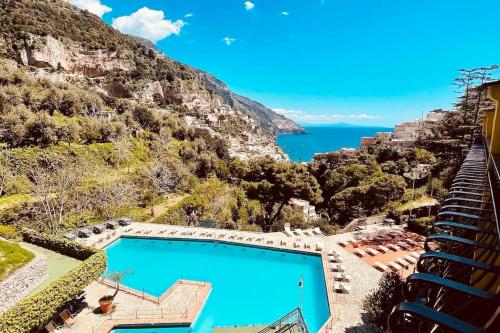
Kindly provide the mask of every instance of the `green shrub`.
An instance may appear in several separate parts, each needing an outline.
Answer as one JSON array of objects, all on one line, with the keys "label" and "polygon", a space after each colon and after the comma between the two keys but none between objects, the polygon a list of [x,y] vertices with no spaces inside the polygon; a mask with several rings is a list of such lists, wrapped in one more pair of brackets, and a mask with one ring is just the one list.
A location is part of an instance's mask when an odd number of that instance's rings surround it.
[{"label": "green shrub", "polygon": [[56,312],[61,310],[61,306],[73,299],[89,284],[99,278],[106,269],[106,257],[104,251],[96,249],[96,253],[91,256],[61,278],[53,282],[43,289],[31,296],[23,300],[0,315],[0,332],[10,333],[31,332],[39,330]]},{"label": "green shrub", "polygon": [[11,240],[18,240],[21,238],[21,234],[20,234],[18,229],[13,225],[0,225],[0,237]]},{"label": "green shrub", "polygon": [[402,277],[397,272],[388,272],[383,274],[379,282],[378,288],[366,296],[363,301],[363,309],[366,315],[366,319],[369,324],[383,332],[385,332],[387,328],[387,320],[394,306],[403,301],[402,288],[404,281]]},{"label": "green shrub", "polygon": [[97,249],[90,247],[86,245],[71,241],[66,240],[57,236],[39,233],[35,231],[29,229],[23,228],[21,232],[22,236],[25,241],[54,251],[80,260],[84,260],[96,253]]},{"label": "green shrub", "polygon": [[408,228],[409,230],[422,235],[426,236],[431,226],[434,221],[434,217],[421,217],[423,218],[413,219],[409,221],[408,222]]},{"label": "green shrub", "polygon": [[20,302],[0,315],[0,332],[10,333],[31,332],[39,331],[42,326],[50,320],[55,313],[62,310],[61,308],[64,304],[73,299],[87,286],[92,282],[98,279],[106,269],[106,256],[103,250],[98,249],[74,242],[70,242],[55,236],[41,234],[29,229],[24,228],[21,232],[24,240],[29,242],[84,261],[61,278],[51,283],[46,287],[38,292]]}]

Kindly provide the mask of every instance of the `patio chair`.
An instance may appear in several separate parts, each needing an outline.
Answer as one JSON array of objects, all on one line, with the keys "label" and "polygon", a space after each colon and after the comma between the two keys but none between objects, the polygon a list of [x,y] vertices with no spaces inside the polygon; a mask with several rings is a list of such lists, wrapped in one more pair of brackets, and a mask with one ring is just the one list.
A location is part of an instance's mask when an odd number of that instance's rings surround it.
[{"label": "patio chair", "polygon": [[312,233],[312,229],[305,229],[307,230],[303,230],[303,234],[307,236],[313,236],[314,234]]},{"label": "patio chair", "polygon": [[59,315],[63,320],[66,326],[67,325],[69,327],[73,326],[75,324],[74,315],[69,312],[69,310],[65,309]]},{"label": "patio chair", "polygon": [[53,321],[51,321],[45,325],[45,330],[49,333],[55,332],[59,329],[63,328],[63,326],[62,325],[58,325]]},{"label": "patio chair", "polygon": [[284,228],[285,229],[284,232],[287,237],[293,237],[294,235],[291,230],[290,228],[290,224],[289,223],[285,223]]},{"label": "patio chair", "polygon": [[322,236],[324,235],[320,229],[319,227],[316,227],[312,229],[312,233],[318,236]]},{"label": "patio chair", "polygon": [[389,268],[385,265],[379,262],[375,262],[373,265],[373,267],[374,267],[378,270],[384,272],[388,270]]},{"label": "patio chair", "polygon": [[304,234],[302,230],[303,229],[298,228],[294,230],[293,229],[293,233],[298,236],[304,236]]}]

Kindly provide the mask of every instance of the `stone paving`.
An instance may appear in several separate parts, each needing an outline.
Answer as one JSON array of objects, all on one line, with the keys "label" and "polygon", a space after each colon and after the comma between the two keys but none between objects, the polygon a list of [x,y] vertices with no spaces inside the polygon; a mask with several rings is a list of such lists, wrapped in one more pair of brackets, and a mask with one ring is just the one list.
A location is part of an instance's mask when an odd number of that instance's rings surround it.
[{"label": "stone paving", "polygon": [[190,324],[196,317],[203,306],[211,290],[211,284],[207,283],[188,281],[179,281],[170,288],[167,296],[159,303],[151,301],[124,291],[120,291],[114,300],[115,310],[109,314],[100,314],[99,307],[98,299],[105,295],[110,295],[114,293],[115,289],[100,282],[95,282],[89,285],[85,290],[87,292],[86,301],[89,305],[83,311],[76,316],[76,324],[71,327],[63,328],[60,332],[95,333],[104,333],[108,332],[116,325],[123,324],[127,324],[182,323]]}]

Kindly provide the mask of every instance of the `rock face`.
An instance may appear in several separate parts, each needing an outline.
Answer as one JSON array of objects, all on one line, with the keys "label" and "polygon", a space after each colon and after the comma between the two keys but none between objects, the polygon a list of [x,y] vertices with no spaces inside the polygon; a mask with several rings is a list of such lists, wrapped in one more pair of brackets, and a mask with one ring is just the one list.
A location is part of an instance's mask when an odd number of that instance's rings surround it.
[{"label": "rock face", "polygon": [[263,105],[262,104],[248,98],[234,93],[227,88],[227,85],[215,77],[205,72],[195,69],[202,80],[220,96],[221,96],[226,103],[232,107],[241,110],[258,121],[259,125],[263,127],[268,132],[274,135],[281,133],[305,133],[304,129],[291,120],[277,113]]},{"label": "rock face", "polygon": [[126,71],[133,69],[133,63],[117,57],[117,52],[107,52],[102,50],[88,51],[82,49],[75,44],[64,44],[51,36],[44,36],[30,35],[23,48],[18,50],[18,61],[25,66],[32,66],[40,68],[45,68],[60,69],[67,73],[76,74],[81,74],[88,77],[96,77],[105,75],[111,71],[121,70]]}]

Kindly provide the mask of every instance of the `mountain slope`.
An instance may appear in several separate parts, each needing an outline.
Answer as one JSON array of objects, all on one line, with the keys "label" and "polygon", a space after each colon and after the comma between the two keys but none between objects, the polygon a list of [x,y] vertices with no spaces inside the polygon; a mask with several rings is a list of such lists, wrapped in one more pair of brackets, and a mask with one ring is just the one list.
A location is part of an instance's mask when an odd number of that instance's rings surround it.
[{"label": "mountain slope", "polygon": [[282,115],[279,114],[259,103],[246,97],[236,94],[229,90],[226,84],[212,75],[200,70],[195,69],[206,84],[225,100],[227,104],[245,111],[246,113],[259,120],[260,125],[269,131],[275,134],[282,133],[303,133],[304,129],[296,123]]},{"label": "mountain slope", "polygon": [[[112,98],[124,98],[153,107],[157,107],[198,118],[198,123],[211,126],[217,132],[224,136],[234,137],[237,143],[241,137],[251,135],[255,137],[255,141],[265,145],[273,144],[273,136],[279,132],[301,131],[298,125],[258,103],[232,93],[221,83],[213,84],[209,81],[220,82],[210,75],[191,68],[173,60],[156,51],[143,39],[122,34],[106,24],[96,16],[86,11],[82,11],[62,0],[8,0],[0,3],[0,56],[14,61],[25,68],[34,75],[42,75],[48,79],[72,83],[104,94]],[[240,124],[235,128],[234,123]]]}]

